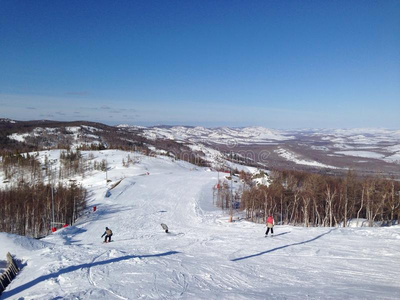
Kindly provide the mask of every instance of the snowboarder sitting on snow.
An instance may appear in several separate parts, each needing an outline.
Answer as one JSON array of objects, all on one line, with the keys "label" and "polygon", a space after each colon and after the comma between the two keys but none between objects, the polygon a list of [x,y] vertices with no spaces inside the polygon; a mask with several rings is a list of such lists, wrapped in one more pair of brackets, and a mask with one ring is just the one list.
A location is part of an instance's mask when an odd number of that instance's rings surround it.
[{"label": "snowboarder sitting on snow", "polygon": [[265,234],[267,237],[270,229],[271,229],[271,235],[273,235],[273,231],[274,221],[273,217],[271,215],[267,218],[266,222],[267,230]]},{"label": "snowboarder sitting on snow", "polygon": [[102,236],[101,237],[105,236],[105,238],[104,242],[107,243],[107,239],[108,237],[108,242],[111,242],[111,236],[113,235],[112,230],[107,227],[104,229],[106,229]]},{"label": "snowboarder sitting on snow", "polygon": [[161,224],[162,228],[164,229],[167,234],[168,232],[168,226],[166,224],[162,223]]}]

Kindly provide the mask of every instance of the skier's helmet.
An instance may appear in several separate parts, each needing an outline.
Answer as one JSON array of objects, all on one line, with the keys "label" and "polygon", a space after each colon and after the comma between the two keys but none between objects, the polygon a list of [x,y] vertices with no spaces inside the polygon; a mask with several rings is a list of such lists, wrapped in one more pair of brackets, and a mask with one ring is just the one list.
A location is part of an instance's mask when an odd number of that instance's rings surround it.
[{"label": "skier's helmet", "polygon": [[108,230],[110,228],[107,227],[104,229]]}]

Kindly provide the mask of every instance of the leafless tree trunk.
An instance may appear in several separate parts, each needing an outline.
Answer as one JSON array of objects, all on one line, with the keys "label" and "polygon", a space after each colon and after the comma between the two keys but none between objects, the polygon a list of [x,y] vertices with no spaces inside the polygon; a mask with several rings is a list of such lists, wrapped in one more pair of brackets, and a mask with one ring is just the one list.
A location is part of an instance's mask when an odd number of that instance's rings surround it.
[{"label": "leafless tree trunk", "polygon": [[305,227],[309,227],[309,216],[308,209],[310,201],[310,197],[306,195],[307,196],[302,196],[303,204],[302,210],[303,210],[304,223]]},{"label": "leafless tree trunk", "polygon": [[329,214],[329,227],[332,227],[333,216],[332,211],[332,203],[335,197],[337,192],[336,189],[332,192],[331,188],[328,184],[325,192],[326,198],[326,208],[328,213],[326,214],[326,218]]},{"label": "leafless tree trunk", "polygon": [[363,208],[364,201],[365,187],[363,184],[362,191],[361,202],[360,207],[357,213],[357,220],[356,225],[358,228],[359,222],[359,217],[360,213]]}]

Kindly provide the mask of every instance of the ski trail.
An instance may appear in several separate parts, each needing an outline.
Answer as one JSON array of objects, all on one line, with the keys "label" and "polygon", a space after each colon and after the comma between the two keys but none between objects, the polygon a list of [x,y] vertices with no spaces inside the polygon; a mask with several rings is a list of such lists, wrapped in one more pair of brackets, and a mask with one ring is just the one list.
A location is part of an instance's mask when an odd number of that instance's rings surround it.
[{"label": "ski trail", "polygon": [[94,257],[91,262],[87,272],[88,272],[88,279],[91,285],[95,286],[96,288],[97,286],[96,284],[92,277],[92,271],[91,273],[93,263],[100,257],[110,251],[111,250],[108,250]]},{"label": "ski trail", "polygon": [[[46,299],[224,299],[333,299],[397,299],[400,292],[397,282],[400,240],[399,228],[337,229],[327,235],[328,228],[304,228],[288,226],[276,226],[275,238],[264,238],[265,225],[244,221],[228,222],[228,213],[213,205],[213,189],[218,175],[210,170],[192,171],[193,166],[174,163],[156,158],[144,158],[131,168],[113,168],[108,175],[114,181],[119,180],[123,174],[126,178],[114,189],[111,197],[105,198],[104,174],[99,172],[85,178],[92,200],[98,207],[98,211],[82,218],[72,229],[62,229],[40,241],[23,239],[0,233],[0,246],[14,252],[28,262],[22,271],[3,294],[3,298]],[[112,229],[114,242],[102,245],[99,239],[106,225]],[[167,234],[161,229],[160,223],[167,224],[171,233]],[[120,162],[127,154],[123,152],[114,152],[122,156],[113,160]],[[136,176],[149,170],[151,176]]]},{"label": "ski trail", "polygon": [[[92,266],[90,266],[88,269],[88,279],[90,284],[97,288],[105,290],[116,297],[120,299],[128,300],[129,299],[122,296],[117,294],[110,289],[104,286],[100,286],[94,281],[92,273]],[[96,262],[97,260],[98,259],[104,255],[104,254],[112,252],[110,251],[112,250],[108,250],[93,258],[91,262],[91,265]]]}]

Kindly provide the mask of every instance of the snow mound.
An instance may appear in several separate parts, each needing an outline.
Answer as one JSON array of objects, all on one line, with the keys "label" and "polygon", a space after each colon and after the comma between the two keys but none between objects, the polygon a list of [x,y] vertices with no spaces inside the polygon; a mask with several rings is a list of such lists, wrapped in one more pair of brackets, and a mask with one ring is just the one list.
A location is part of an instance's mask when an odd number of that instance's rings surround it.
[{"label": "snow mound", "polygon": [[27,254],[31,251],[42,249],[51,246],[47,243],[40,240],[35,239],[21,236],[13,234],[3,233],[5,232],[0,232],[0,260],[5,258],[7,251],[14,255],[18,253],[22,253]]}]

